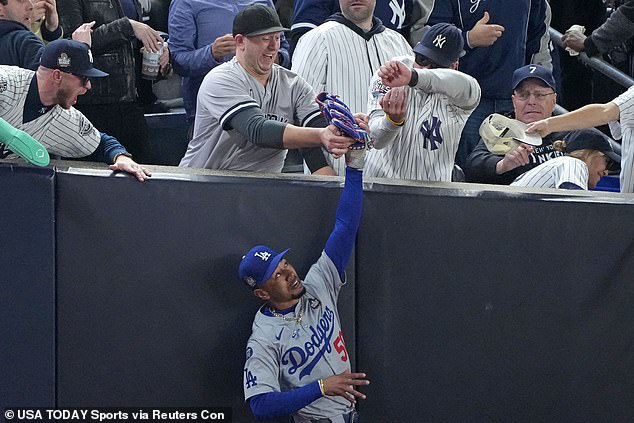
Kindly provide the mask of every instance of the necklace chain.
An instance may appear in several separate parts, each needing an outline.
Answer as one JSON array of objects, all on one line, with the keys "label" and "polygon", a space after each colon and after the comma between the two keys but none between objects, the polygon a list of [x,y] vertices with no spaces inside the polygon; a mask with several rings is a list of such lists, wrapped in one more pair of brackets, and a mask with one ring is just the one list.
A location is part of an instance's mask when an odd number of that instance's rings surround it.
[{"label": "necklace chain", "polygon": [[298,312],[292,317],[288,317],[278,312],[273,308],[269,305],[269,310],[272,315],[276,317],[282,318],[285,321],[291,321],[289,322],[295,321],[299,324],[301,325],[305,307],[305,302],[300,299],[300,308]]}]

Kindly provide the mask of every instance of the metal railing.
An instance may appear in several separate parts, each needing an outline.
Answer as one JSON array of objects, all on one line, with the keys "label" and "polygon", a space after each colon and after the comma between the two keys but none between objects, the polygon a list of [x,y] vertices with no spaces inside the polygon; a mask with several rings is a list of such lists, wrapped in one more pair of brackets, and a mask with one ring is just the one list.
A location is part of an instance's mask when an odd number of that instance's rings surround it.
[{"label": "metal railing", "polygon": [[[611,65],[602,59],[595,57],[589,57],[585,52],[581,52],[577,59],[587,66],[599,72],[626,88],[634,85],[634,79]],[[563,35],[555,29],[549,28],[550,37],[554,44],[564,49],[561,39]]]}]

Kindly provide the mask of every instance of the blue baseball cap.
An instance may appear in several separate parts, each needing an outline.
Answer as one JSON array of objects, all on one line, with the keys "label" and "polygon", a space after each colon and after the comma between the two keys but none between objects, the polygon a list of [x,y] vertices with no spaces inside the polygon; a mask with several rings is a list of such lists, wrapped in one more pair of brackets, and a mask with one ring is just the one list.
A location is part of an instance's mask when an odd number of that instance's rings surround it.
[{"label": "blue baseball cap", "polygon": [[572,131],[564,137],[566,144],[565,150],[567,154],[577,150],[587,149],[600,151],[616,163],[620,163],[621,157],[615,152],[607,138],[598,130],[588,129]]},{"label": "blue baseball cap", "polygon": [[258,288],[270,278],[280,261],[290,249],[287,249],[279,253],[264,245],[259,245],[250,249],[242,258],[239,268],[239,278],[248,285],[252,289]]},{"label": "blue baseball cap", "polygon": [[82,42],[66,39],[58,39],[46,45],[42,53],[40,60],[40,65],[50,69],[57,69],[67,73],[89,77],[104,77],[109,74],[93,67],[93,59],[92,54],[88,45]]},{"label": "blue baseball cap", "polygon": [[421,40],[414,48],[413,51],[426,57],[432,60],[440,66],[449,67],[461,57],[465,55],[462,33],[456,26],[446,23],[439,23],[432,26],[426,31]]},{"label": "blue baseball cap", "polygon": [[556,91],[555,81],[552,72],[542,66],[534,64],[530,64],[519,68],[514,71],[512,79],[512,86],[514,91],[525,79],[535,78],[541,80],[551,88]]}]

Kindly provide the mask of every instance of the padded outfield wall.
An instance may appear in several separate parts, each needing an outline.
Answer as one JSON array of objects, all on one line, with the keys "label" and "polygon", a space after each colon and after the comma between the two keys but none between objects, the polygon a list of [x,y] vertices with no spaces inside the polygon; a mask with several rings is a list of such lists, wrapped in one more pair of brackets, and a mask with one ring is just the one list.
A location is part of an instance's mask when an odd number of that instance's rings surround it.
[{"label": "padded outfield wall", "polygon": [[[362,225],[340,304],[347,345],[357,369],[367,372],[372,382],[360,407],[364,421],[629,421],[634,416],[634,196],[605,193],[522,192],[515,189],[463,184],[401,184],[377,180],[366,183]],[[273,177],[156,168],[153,179],[142,184],[126,176],[111,177],[110,172],[59,165],[56,171],[0,163],[0,181],[8,194],[0,209],[4,219],[2,243],[0,378],[13,384],[0,390],[0,407],[36,405],[67,407],[231,406],[236,422],[253,422],[241,396],[244,347],[258,303],[235,277],[240,255],[254,243],[266,243],[277,249],[292,247],[291,259],[303,274],[316,259],[332,227],[342,180],[288,175]]]}]

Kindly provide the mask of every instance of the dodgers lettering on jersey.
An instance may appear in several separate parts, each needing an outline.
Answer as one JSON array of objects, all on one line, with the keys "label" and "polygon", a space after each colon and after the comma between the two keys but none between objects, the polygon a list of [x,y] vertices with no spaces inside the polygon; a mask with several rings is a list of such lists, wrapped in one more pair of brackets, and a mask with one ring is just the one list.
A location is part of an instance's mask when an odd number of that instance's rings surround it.
[{"label": "dodgers lettering on jersey", "polygon": [[[468,118],[479,102],[480,96],[479,85],[475,79],[463,73],[449,69],[428,69],[419,71],[419,82],[415,88],[408,88],[408,104],[404,126],[394,127],[388,123],[379,102],[389,89],[381,81],[376,72],[369,86],[367,111],[370,117],[370,136],[375,139],[376,149],[367,152],[364,172],[367,176],[428,181],[451,181],[455,157],[462,130]],[[414,65],[414,57],[409,56],[396,58],[410,68]]]},{"label": "dodgers lettering on jersey", "polygon": [[612,101],[619,107],[620,115],[620,124],[622,144],[621,145],[621,161],[620,188],[621,192],[628,193],[634,193],[634,99],[634,87],[630,87],[627,91],[622,94]]},{"label": "dodgers lettering on jersey", "polygon": [[[253,325],[252,334],[247,344],[245,366],[243,375],[245,399],[264,393],[288,391],[351,369],[350,362],[336,308],[336,303],[339,290],[342,284],[335,266],[324,252],[308,273],[305,281],[306,293],[295,308],[295,314],[304,309],[301,322],[265,314],[265,305],[256,314]],[[318,418],[330,415],[344,414],[352,410],[349,402],[340,397],[322,397],[300,410],[296,413],[305,418]]]}]

